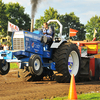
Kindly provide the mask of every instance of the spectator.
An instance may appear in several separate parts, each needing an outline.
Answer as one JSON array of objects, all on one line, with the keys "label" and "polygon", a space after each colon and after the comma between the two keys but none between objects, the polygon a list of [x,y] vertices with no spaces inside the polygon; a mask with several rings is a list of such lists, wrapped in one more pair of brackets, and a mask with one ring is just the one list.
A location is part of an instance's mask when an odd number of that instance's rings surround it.
[{"label": "spectator", "polygon": [[0,50],[3,50],[2,43],[0,46]]},{"label": "spectator", "polygon": [[7,50],[9,50],[9,44],[7,44]]},{"label": "spectator", "polygon": [[8,45],[4,44],[4,46],[3,50],[8,50]]}]

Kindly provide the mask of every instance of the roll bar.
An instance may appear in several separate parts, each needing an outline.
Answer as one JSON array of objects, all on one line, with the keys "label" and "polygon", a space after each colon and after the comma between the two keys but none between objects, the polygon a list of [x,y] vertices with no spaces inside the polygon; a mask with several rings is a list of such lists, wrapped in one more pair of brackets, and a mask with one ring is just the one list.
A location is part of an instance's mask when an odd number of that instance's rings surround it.
[{"label": "roll bar", "polygon": [[61,23],[57,20],[54,20],[52,19],[47,22],[49,24],[51,22],[57,22],[59,24],[60,28],[60,36],[62,39],[62,29],[63,27]]}]

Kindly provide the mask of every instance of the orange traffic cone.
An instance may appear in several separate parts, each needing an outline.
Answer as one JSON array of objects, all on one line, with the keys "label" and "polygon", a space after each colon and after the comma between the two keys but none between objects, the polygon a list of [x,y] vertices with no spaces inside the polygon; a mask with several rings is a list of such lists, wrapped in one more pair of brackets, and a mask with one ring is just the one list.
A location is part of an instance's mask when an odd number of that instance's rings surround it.
[{"label": "orange traffic cone", "polygon": [[77,99],[77,96],[75,83],[74,75],[72,73],[71,77],[70,88],[69,89],[68,100],[73,100]]}]

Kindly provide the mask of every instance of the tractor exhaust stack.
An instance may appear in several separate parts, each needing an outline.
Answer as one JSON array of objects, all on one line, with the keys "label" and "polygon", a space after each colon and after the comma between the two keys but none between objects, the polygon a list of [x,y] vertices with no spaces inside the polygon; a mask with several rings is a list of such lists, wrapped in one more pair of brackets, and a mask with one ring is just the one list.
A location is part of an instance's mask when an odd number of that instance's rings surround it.
[{"label": "tractor exhaust stack", "polygon": [[33,32],[34,20],[35,19],[31,19],[31,25],[30,32]]}]

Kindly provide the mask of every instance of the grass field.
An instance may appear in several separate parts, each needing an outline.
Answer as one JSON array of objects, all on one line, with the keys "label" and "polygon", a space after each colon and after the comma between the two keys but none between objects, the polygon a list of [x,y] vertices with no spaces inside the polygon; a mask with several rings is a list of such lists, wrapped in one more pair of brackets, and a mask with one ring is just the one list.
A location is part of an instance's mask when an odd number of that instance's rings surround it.
[{"label": "grass field", "polygon": [[[77,95],[78,99],[76,100],[100,100],[100,93],[87,93],[89,94],[85,94]],[[44,99],[47,100],[67,100],[68,99],[67,95],[66,97],[57,97],[50,99]]]},{"label": "grass field", "polygon": [[10,63],[10,69],[14,69],[18,68],[17,63]]}]

